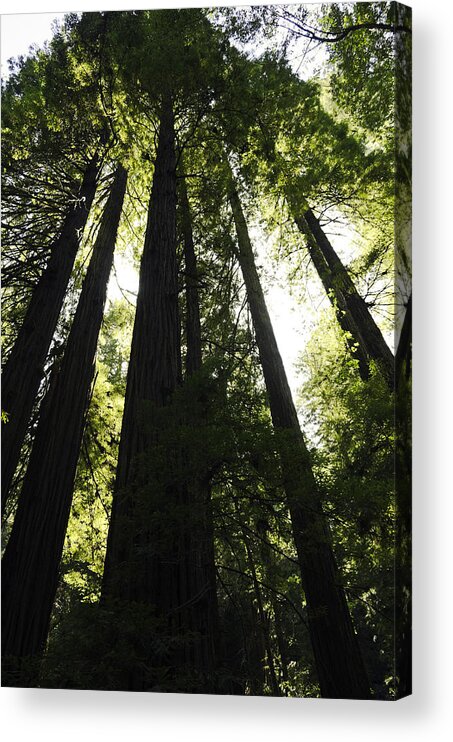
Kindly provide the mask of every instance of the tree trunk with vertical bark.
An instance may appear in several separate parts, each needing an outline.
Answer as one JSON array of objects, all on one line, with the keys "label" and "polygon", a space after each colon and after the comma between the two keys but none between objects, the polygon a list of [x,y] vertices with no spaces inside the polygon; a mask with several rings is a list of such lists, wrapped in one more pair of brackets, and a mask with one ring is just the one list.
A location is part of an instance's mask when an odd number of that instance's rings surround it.
[{"label": "tree trunk with vertical bark", "polygon": [[302,218],[297,214],[295,220],[299,229],[305,234],[313,237],[323,256],[331,277],[330,283],[339,308],[344,307],[347,313],[346,320],[350,325],[349,329],[364,356],[376,363],[392,392],[395,384],[394,357],[364,300],[359,294],[345,267],[335,251],[316,217],[311,209],[307,209],[304,213]]},{"label": "tree trunk with vertical bark", "polygon": [[21,677],[20,659],[39,657],[45,645],[52,607],[57,587],[59,568],[72,500],[74,481],[94,371],[97,343],[103,316],[108,281],[112,266],[114,250],[126,185],[126,171],[120,166],[117,171],[105,209],[60,368],[53,374],[49,391],[42,403],[38,425],[12,531],[2,563],[2,649],[6,667],[15,667]]},{"label": "tree trunk with vertical bark", "polygon": [[363,338],[353,318],[342,293],[336,285],[330,268],[327,264],[315,238],[308,227],[306,220],[302,217],[296,216],[295,221],[300,231],[305,234],[307,241],[307,248],[312,261],[328,297],[334,308],[339,325],[346,334],[348,347],[353,355],[358,361],[358,367],[361,378],[365,381],[369,378],[369,359]]},{"label": "tree trunk with vertical bark", "polygon": [[[195,583],[191,591],[195,595],[206,595],[205,600],[199,605],[198,630],[200,641],[206,645],[207,672],[212,676],[219,660],[220,650],[219,620],[216,584],[216,574],[213,519],[212,513],[211,488],[207,472],[197,476],[196,480],[188,483],[189,498],[198,514],[191,536],[194,560],[198,568],[194,571]],[[186,311],[185,319],[186,339],[186,379],[202,371],[202,350],[197,261],[195,251],[191,215],[184,174],[180,181],[179,200],[184,246]],[[188,423],[201,428],[206,421],[205,403],[198,396],[190,412],[191,418]],[[214,680],[211,689],[211,693],[215,688]],[[181,169],[184,164],[180,156]],[[199,391],[198,385],[195,391]]]},{"label": "tree trunk with vertical bark", "polygon": [[2,424],[2,514],[5,507],[36,397],[43,377],[45,361],[51,344],[83,232],[95,194],[98,171],[98,162],[95,156],[87,167],[77,200],[71,207],[65,220],[60,234],[52,246],[49,262],[34,291],[22,326],[2,373],[2,408],[8,415],[7,422]]},{"label": "tree trunk with vertical bark", "polygon": [[[143,691],[164,688],[206,692],[204,682],[211,669],[211,650],[203,621],[207,621],[208,590],[206,584],[196,595],[194,590],[198,583],[197,566],[193,564],[190,522],[191,505],[184,470],[183,453],[179,440],[179,412],[171,409],[174,393],[181,382],[180,329],[178,307],[178,281],[176,219],[176,164],[174,118],[171,99],[166,97],[162,106],[156,159],[142,261],[125,401],[117,471],[108,539],[101,602],[119,611],[135,602],[149,612],[149,626],[154,620],[153,641],[144,641],[145,660],[124,673],[121,681],[124,689]],[[176,437],[168,439],[168,424]],[[168,668],[168,675],[163,675],[159,668]]]},{"label": "tree trunk with vertical bark", "polygon": [[255,263],[253,251],[239,197],[231,174],[229,196],[236,228],[240,263],[244,279],[269,401],[271,414],[279,448],[284,484],[306,600],[310,635],[322,697],[370,699],[370,689],[360,650],[333,553],[328,525],[322,509],[319,491],[312,470],[310,456],[301,431],[296,411],[266,305]]}]

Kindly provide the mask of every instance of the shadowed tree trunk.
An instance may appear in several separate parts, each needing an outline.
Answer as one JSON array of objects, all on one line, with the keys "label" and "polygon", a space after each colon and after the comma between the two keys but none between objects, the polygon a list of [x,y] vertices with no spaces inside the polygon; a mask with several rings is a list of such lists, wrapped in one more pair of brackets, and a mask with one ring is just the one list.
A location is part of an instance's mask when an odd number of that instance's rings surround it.
[{"label": "shadowed tree trunk", "polygon": [[[211,675],[218,662],[220,651],[219,646],[220,642],[218,608],[216,585],[216,573],[211,494],[209,476],[207,472],[198,474],[196,481],[188,482],[189,498],[193,503],[198,517],[191,532],[192,549],[194,562],[198,567],[194,574],[196,581],[191,591],[195,595],[205,596],[201,604],[198,618],[200,639],[205,646],[206,667]],[[198,284],[199,280],[192,227],[192,222],[184,174],[179,181],[179,200],[184,247],[186,311],[185,319],[186,339],[186,377],[190,378],[202,370],[202,352],[199,295]],[[197,398],[189,411],[188,424],[202,428],[206,420],[205,403],[200,394],[200,388],[198,384],[194,390]],[[216,687],[212,681],[210,691]],[[181,169],[183,164],[180,156]]]},{"label": "shadowed tree trunk", "polygon": [[58,575],[72,499],[74,481],[94,369],[95,354],[103,315],[108,280],[111,269],[116,238],[126,185],[126,171],[119,166],[106,205],[61,365],[53,374],[49,391],[42,403],[38,425],[12,531],[2,563],[2,647],[6,670],[9,662],[21,675],[19,658],[31,658],[39,656],[45,645],[52,607],[58,583]]},{"label": "shadowed tree trunk", "polygon": [[95,194],[98,171],[97,156],[87,166],[77,200],[69,209],[60,234],[52,246],[49,262],[34,291],[23,323],[15,343],[7,360],[2,375],[2,409],[8,414],[8,420],[2,427],[2,514],[5,507],[34,404],[43,376],[46,358],[55,330],[81,238]]},{"label": "shadowed tree trunk", "polygon": [[269,401],[270,409],[280,454],[284,484],[306,600],[310,635],[322,697],[366,699],[370,697],[369,684],[333,553],[328,525],[322,510],[320,496],[311,466],[310,456],[301,432],[296,411],[266,305],[255,263],[253,251],[239,197],[230,172],[231,178],[229,196],[235,223],[239,252],[238,256],[244,279]]},{"label": "shadowed tree trunk", "polygon": [[[202,608],[206,611],[207,593],[193,594],[194,585],[198,585],[197,568],[191,563],[190,504],[184,469],[183,452],[178,438],[180,427],[178,410],[171,408],[174,393],[181,381],[180,331],[178,308],[178,281],[176,251],[176,167],[174,117],[170,98],[166,97],[162,106],[157,152],[141,268],[116,478],[103,581],[102,603],[120,611],[135,602],[149,610],[150,622],[155,621],[152,633],[156,640],[145,647],[146,659],[124,673],[123,688],[133,690],[161,689],[203,691],[204,676],[210,672],[210,649],[197,632]],[[170,668],[165,677],[158,670],[163,666]]]},{"label": "shadowed tree trunk", "polygon": [[[292,192],[290,178],[284,191],[293,218],[300,232],[306,236],[308,251],[326,292],[336,311],[337,319],[343,331],[349,334],[348,344],[358,362],[361,378],[366,381],[369,376],[369,361],[375,361],[391,391],[394,391],[395,377],[395,359],[380,330],[373,318],[364,300],[358,293],[350,276],[326,235],[311,208],[301,209]],[[274,147],[267,142],[265,149],[267,158],[273,164],[276,160],[276,152]],[[286,173],[286,166],[280,161],[280,169]]]},{"label": "shadowed tree trunk", "polygon": [[[324,258],[329,275],[329,283],[339,309],[345,312],[344,319],[347,329],[352,335],[360,350],[359,361],[361,366],[364,358],[375,361],[389,387],[393,392],[395,380],[393,354],[385,341],[364,300],[357,291],[352,280],[311,209],[307,209],[302,216],[296,215],[295,220],[298,227],[308,238],[313,250],[313,244],[310,238],[312,236]],[[314,259],[315,267],[319,270]],[[321,273],[320,278],[324,282]]]},{"label": "shadowed tree trunk", "polygon": [[307,249],[328,297],[334,307],[339,325],[346,334],[348,347],[353,355],[358,361],[358,367],[361,378],[365,381],[369,378],[369,360],[364,340],[353,318],[342,293],[336,285],[331,269],[327,264],[315,238],[309,229],[307,223],[304,218],[296,216],[295,221],[300,231],[305,234],[307,241]]}]

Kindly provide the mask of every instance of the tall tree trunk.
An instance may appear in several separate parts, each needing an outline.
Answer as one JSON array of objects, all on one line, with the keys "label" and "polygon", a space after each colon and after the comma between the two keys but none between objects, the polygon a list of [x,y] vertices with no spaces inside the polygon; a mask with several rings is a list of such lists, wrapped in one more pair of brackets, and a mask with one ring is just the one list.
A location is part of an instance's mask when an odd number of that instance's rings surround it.
[{"label": "tall tree trunk", "polygon": [[52,246],[49,262],[34,291],[23,323],[2,373],[2,408],[8,415],[7,423],[2,424],[2,514],[5,507],[36,397],[43,375],[46,358],[55,330],[81,238],[95,194],[98,171],[98,161],[95,155],[87,167],[77,200],[69,209],[60,234]]},{"label": "tall tree trunk", "polygon": [[[198,567],[194,574],[196,581],[191,591],[195,595],[205,595],[206,599],[199,605],[198,628],[201,642],[206,644],[206,670],[211,676],[218,663],[220,652],[220,643],[214,539],[214,532],[212,512],[211,489],[208,473],[202,472],[197,475],[196,480],[188,483],[189,498],[198,514],[191,536],[193,547],[193,556]],[[184,246],[186,312],[185,318],[186,340],[186,375],[188,379],[202,370],[202,350],[197,261],[195,251],[191,216],[185,178],[179,180],[179,200]],[[206,402],[201,398],[199,385],[194,390],[197,397],[189,413],[190,417],[188,423],[202,428],[206,421]],[[211,691],[216,687],[213,680]],[[179,164],[183,167],[182,156]]]},{"label": "tall tree trunk", "polygon": [[363,298],[359,295],[349,274],[334,249],[322,228],[318,220],[311,209],[307,209],[302,216],[296,215],[295,221],[299,229],[308,236],[312,235],[324,258],[331,277],[330,283],[339,308],[345,307],[347,313],[346,318],[350,325],[349,330],[360,348],[363,355],[376,362],[390,389],[393,390],[395,377],[394,368],[394,356],[386,343]]},{"label": "tall tree trunk", "polygon": [[[207,644],[197,637],[202,607],[206,605],[207,594],[193,595],[193,586],[197,584],[196,569],[191,561],[190,506],[188,489],[184,480],[183,450],[179,441],[179,411],[168,410],[181,379],[180,332],[178,308],[178,283],[176,252],[176,166],[174,120],[171,100],[168,96],[163,103],[148,220],[140,272],[140,280],[128,376],[117,470],[103,581],[102,602],[117,607],[118,611],[134,602],[142,605],[154,619],[153,635],[160,641],[151,640],[145,645],[146,660],[125,672],[122,681],[124,689],[145,690],[168,684],[168,690],[176,690],[179,682],[185,684],[183,690],[204,691],[203,678],[209,661]],[[163,665],[170,669],[165,679],[158,671]],[[175,437],[168,437],[169,426]]]},{"label": "tall tree trunk", "polygon": [[248,229],[231,172],[230,199],[236,228],[239,251],[239,260],[244,279],[267,391],[272,419],[279,447],[284,483],[306,600],[310,634],[322,697],[363,699],[370,697],[369,684],[333,553],[328,525],[321,506],[320,496],[311,466],[310,456],[304,440],[268,312],[256,267]]},{"label": "tall tree trunk", "polygon": [[42,404],[38,426],[24,482],[12,531],[2,563],[2,648],[4,658],[14,660],[39,656],[45,644],[52,607],[57,587],[59,567],[71,505],[74,481],[89,396],[93,378],[95,355],[103,314],[107,288],[127,179],[126,171],[119,166],[107,202],[67,343],[61,367],[52,376],[50,389]]},{"label": "tall tree trunk", "polygon": [[167,102],[162,109],[157,153],[144,247],[141,263],[138,295],[128,374],[115,486],[104,573],[103,588],[104,597],[114,596],[124,600],[150,601],[154,598],[165,603],[165,596],[153,595],[155,584],[155,563],[146,557],[140,558],[134,545],[135,540],[147,540],[148,528],[145,523],[143,533],[134,533],[140,526],[135,522],[137,489],[146,485],[146,474],[140,471],[139,458],[150,451],[154,437],[146,428],[143,418],[144,407],[163,407],[168,404],[181,378],[180,343],[176,251],[176,173],[174,121],[171,103]]},{"label": "tall tree trunk", "polygon": [[346,334],[348,347],[353,355],[358,361],[358,367],[361,378],[365,381],[369,378],[369,359],[365,343],[348,307],[342,291],[340,291],[334,279],[332,272],[325,259],[314,236],[308,227],[306,220],[296,215],[295,221],[300,231],[306,235],[308,252],[329,299],[334,307],[339,325]]}]

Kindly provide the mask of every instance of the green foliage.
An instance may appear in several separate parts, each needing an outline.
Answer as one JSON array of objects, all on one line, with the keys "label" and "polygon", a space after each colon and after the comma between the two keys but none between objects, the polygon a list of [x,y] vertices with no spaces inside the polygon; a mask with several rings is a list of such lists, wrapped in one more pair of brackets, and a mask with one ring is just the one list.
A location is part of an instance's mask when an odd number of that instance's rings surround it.
[{"label": "green foliage", "polygon": [[392,648],[393,632],[393,608],[395,597],[394,566],[395,514],[395,492],[394,469],[395,445],[394,404],[378,371],[374,370],[368,382],[363,383],[357,373],[356,362],[349,355],[340,332],[329,312],[324,314],[319,326],[308,344],[302,360],[302,369],[307,379],[300,392],[300,404],[304,412],[305,425],[316,448],[314,453],[317,475],[323,489],[325,507],[329,517],[336,547],[336,553],[341,565],[359,636],[363,639],[363,649],[376,694],[385,698],[387,691],[382,681],[383,674],[393,682]]}]

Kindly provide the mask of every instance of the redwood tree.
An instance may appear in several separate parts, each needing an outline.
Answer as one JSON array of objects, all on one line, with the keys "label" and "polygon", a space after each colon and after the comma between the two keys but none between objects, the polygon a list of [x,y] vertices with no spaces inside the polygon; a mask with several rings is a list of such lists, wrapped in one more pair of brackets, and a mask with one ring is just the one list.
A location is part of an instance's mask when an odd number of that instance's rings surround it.
[{"label": "redwood tree", "polygon": [[[171,95],[167,92],[162,101],[157,151],[141,267],[117,470],[103,581],[102,603],[116,609],[133,604],[149,607],[155,621],[155,633],[161,640],[157,646],[146,646],[147,660],[125,673],[124,688],[143,691],[164,681],[158,676],[158,668],[163,663],[179,669],[192,691],[206,689],[206,677],[212,670],[212,639],[206,632],[210,607],[205,584],[200,592],[197,558],[194,558],[190,513],[190,490],[183,478],[183,451],[178,442],[165,439],[168,417],[176,416],[176,438],[178,434],[178,410],[169,409],[181,380],[180,328],[178,306],[178,290],[176,214],[176,163],[174,117]],[[171,690],[179,679],[170,672]]]},{"label": "redwood tree", "polygon": [[[206,606],[195,614],[197,624],[196,629],[202,638],[201,644],[205,645],[205,664],[211,675],[219,660],[219,623],[216,584],[216,572],[212,513],[211,490],[208,471],[199,472],[187,483],[189,499],[195,515],[191,536],[193,557],[197,566],[193,573],[195,581],[191,591],[195,595],[205,595]],[[191,213],[181,155],[180,157],[181,173],[179,193],[179,201],[184,247],[185,284],[186,374],[187,379],[201,374],[203,366],[201,323],[200,318],[199,275],[195,250]],[[207,414],[204,390],[196,385],[194,391],[197,397],[188,412],[188,426],[198,426],[202,431],[205,425]]]},{"label": "redwood tree", "polygon": [[237,234],[238,256],[245,283],[274,427],[278,439],[283,479],[306,599],[310,634],[322,696],[340,698],[370,698],[369,684],[332,549],[328,525],[322,509],[320,494],[313,472],[309,453],[303,436],[266,305],[255,262],[246,222],[238,193],[230,173],[229,197]]},{"label": "redwood tree", "polygon": [[38,390],[43,377],[46,358],[53,338],[83,232],[95,194],[98,174],[98,158],[96,154],[87,165],[77,200],[70,205],[61,231],[52,246],[48,264],[33,292],[22,326],[2,372],[2,407],[8,419],[2,425],[2,513],[5,507]]},{"label": "redwood tree", "polygon": [[[307,209],[302,216],[296,213],[295,220],[299,230],[308,236],[310,255],[313,250],[313,243],[309,244],[313,237],[325,261],[325,268],[320,270],[328,271],[330,279],[331,290],[339,308],[345,312],[345,328],[351,333],[359,348],[359,361],[362,365],[361,357],[365,357],[375,362],[391,390],[393,390],[395,377],[394,368],[395,362],[393,354],[384,339],[364,300],[358,292],[347,270],[343,264],[321,226],[319,221],[311,209]],[[320,272],[315,262],[316,269]]]},{"label": "redwood tree", "polygon": [[74,481],[93,375],[96,349],[101,326],[108,282],[126,185],[126,171],[119,166],[109,195],[61,365],[52,375],[50,388],[41,406],[39,422],[11,534],[2,562],[2,649],[6,669],[19,671],[18,684],[25,685],[36,678],[27,679],[27,669],[18,660],[38,657],[45,645],[51,612],[58,582],[59,567],[72,499]]},{"label": "redwood tree", "polygon": [[361,377],[365,382],[369,377],[369,357],[366,349],[366,345],[345,299],[334,278],[332,271],[327,263],[316,239],[308,227],[306,220],[302,217],[296,217],[295,221],[300,231],[304,233],[307,241],[307,249],[316,271],[331,302],[334,307],[339,325],[346,334],[348,346],[358,361],[358,366]]}]

